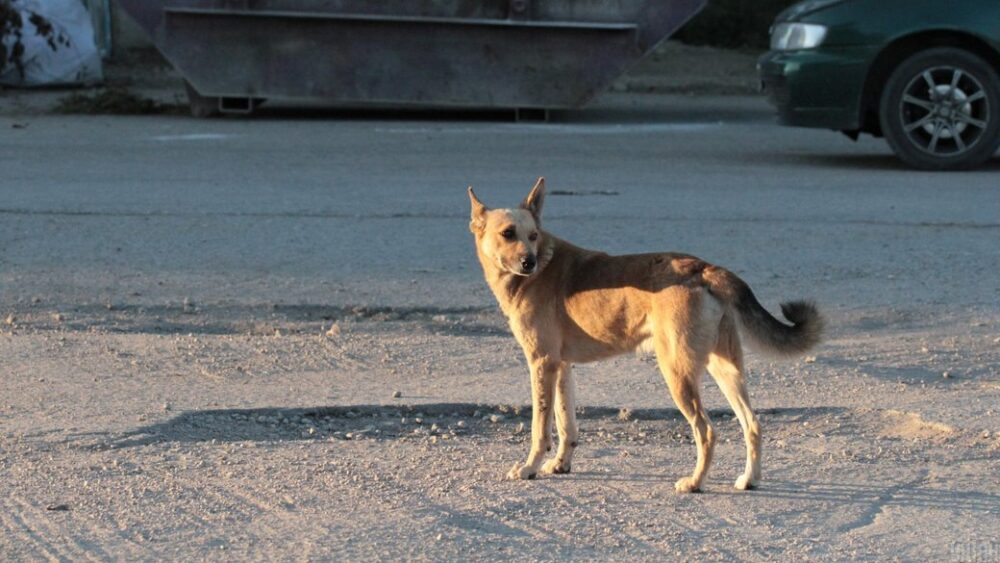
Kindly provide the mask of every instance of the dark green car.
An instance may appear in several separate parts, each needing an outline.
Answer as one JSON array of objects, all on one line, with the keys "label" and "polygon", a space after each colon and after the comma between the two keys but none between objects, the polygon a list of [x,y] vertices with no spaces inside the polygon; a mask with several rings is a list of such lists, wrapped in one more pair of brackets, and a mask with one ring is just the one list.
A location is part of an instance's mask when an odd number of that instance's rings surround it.
[{"label": "dark green car", "polygon": [[771,50],[760,59],[758,67],[763,87],[777,107],[781,122],[787,125],[834,129],[856,138],[860,132],[885,137],[895,153],[908,164],[918,168],[935,170],[971,168],[994,156],[1000,143],[1000,0],[811,0],[793,5],[778,16],[772,29]]}]

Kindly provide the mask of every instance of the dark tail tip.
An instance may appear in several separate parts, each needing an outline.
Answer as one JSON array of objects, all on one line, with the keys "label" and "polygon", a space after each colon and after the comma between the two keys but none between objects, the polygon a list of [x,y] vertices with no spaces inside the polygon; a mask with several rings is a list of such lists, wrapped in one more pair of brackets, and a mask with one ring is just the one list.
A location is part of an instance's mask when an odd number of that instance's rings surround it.
[{"label": "dark tail tip", "polygon": [[793,324],[796,337],[796,346],[799,350],[804,351],[818,344],[822,336],[825,326],[824,319],[813,302],[805,301],[794,301],[781,304],[782,315]]},{"label": "dark tail tip", "polygon": [[781,304],[781,310],[786,319],[796,325],[809,322],[812,319],[816,319],[819,315],[816,305],[812,302],[806,301],[794,301]]}]

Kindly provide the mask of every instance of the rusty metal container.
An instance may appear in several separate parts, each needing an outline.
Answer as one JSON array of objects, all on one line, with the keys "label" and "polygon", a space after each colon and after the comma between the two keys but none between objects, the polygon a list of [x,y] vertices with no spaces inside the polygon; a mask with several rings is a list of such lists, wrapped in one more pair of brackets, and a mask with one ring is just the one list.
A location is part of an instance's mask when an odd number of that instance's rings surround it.
[{"label": "rusty metal container", "polygon": [[251,111],[259,100],[311,102],[347,107],[580,108],[704,7],[706,0],[380,0],[118,0],[125,11],[149,33],[154,44],[188,81],[192,102],[202,110]]}]

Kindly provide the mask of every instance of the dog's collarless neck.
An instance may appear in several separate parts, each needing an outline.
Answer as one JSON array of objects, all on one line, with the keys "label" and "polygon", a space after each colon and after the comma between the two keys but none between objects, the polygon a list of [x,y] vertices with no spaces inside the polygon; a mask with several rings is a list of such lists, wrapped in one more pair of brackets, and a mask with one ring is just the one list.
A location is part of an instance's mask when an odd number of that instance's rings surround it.
[{"label": "dog's collarless neck", "polygon": [[497,269],[493,280],[489,283],[499,304],[505,315],[509,317],[520,301],[525,291],[534,283],[546,273],[546,269],[552,259],[554,252],[554,241],[548,236],[544,246],[539,252],[537,270],[530,276],[519,276],[515,274]]}]

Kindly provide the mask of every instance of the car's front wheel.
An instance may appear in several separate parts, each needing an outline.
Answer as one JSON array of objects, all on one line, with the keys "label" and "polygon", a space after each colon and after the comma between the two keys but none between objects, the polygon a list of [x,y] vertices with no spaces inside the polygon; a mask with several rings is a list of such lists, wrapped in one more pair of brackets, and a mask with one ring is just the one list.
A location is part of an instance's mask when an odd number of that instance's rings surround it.
[{"label": "car's front wheel", "polygon": [[977,55],[958,48],[942,47],[919,52],[902,62],[889,77],[882,94],[880,106],[880,119],[883,133],[893,151],[905,162],[914,167],[927,170],[967,169],[981,164],[993,156],[1000,145],[1000,79],[992,66]]}]

